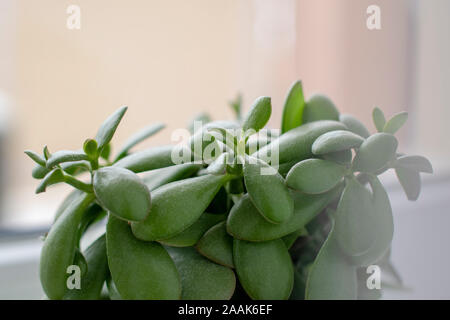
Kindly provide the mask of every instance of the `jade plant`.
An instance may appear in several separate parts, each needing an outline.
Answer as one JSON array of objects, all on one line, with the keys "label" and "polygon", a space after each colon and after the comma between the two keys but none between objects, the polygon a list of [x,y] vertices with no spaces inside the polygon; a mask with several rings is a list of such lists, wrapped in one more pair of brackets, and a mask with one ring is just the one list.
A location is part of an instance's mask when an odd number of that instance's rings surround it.
[{"label": "jade plant", "polygon": [[[241,116],[243,100],[239,97],[231,103],[237,119],[230,121],[213,121],[204,113],[191,126],[188,143],[163,146],[132,152],[135,145],[163,129],[164,125],[158,123],[145,128],[127,141],[113,157],[110,141],[128,108],[120,108],[103,123],[95,137],[87,139],[80,150],[51,152],[46,146],[41,154],[30,151],[25,152],[37,164],[31,175],[40,181],[36,193],[44,192],[48,186],[63,182],[75,187],[57,210],[52,227],[44,237],[40,263],[40,281],[48,299],[371,299],[380,297],[380,290],[370,290],[366,285],[368,266],[375,264],[399,283],[399,278],[389,261],[390,249],[394,228],[389,197],[377,176],[393,168],[409,200],[417,200],[420,190],[420,172],[432,173],[431,163],[422,156],[400,154],[395,134],[406,121],[407,113],[399,113],[387,120],[380,109],[374,108],[373,121],[378,132],[371,134],[363,124],[352,116],[340,113],[330,99],[322,95],[315,95],[305,101],[301,82],[297,81],[290,89],[286,98],[280,131],[265,128],[272,111],[271,98],[259,97],[245,116]],[[85,249],[79,244],[83,237],[94,226],[104,233]]]}]

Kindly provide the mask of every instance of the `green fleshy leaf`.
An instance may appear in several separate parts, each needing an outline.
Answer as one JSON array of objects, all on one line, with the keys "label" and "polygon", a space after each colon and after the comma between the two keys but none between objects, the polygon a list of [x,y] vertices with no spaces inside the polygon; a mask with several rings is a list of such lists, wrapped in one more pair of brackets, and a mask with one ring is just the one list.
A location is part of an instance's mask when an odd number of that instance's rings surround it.
[{"label": "green fleshy leaf", "polygon": [[249,242],[235,239],[233,243],[233,258],[237,273],[241,284],[247,293],[252,299],[259,300],[282,300],[287,299],[290,295],[293,287],[294,277],[293,265],[287,247],[281,239],[263,242]]},{"label": "green fleshy leaf", "polygon": [[280,224],[274,224],[265,220],[253,204],[248,195],[244,195],[232,208],[227,220],[227,232],[235,238],[250,241],[266,241],[280,238],[304,227],[321,211],[334,199],[339,195],[342,188],[338,187],[324,194],[316,195],[308,195],[292,191],[291,193],[294,200],[294,213],[290,219]]},{"label": "green fleshy leaf", "polygon": [[271,98],[267,97],[258,97],[255,101],[246,116],[243,122],[242,128],[245,132],[249,130],[253,130],[258,131],[264,127],[268,121],[271,115],[272,109],[271,102]]},{"label": "green fleshy leaf", "polygon": [[38,154],[30,150],[26,150],[25,153],[27,155],[37,164],[43,167],[47,166],[46,165],[46,160]]},{"label": "green fleshy leaf", "polygon": [[84,142],[83,149],[84,153],[91,159],[96,159],[98,156],[98,146],[96,141],[92,139],[88,139]]},{"label": "green fleshy leaf", "polygon": [[303,123],[307,123],[322,120],[332,120],[339,121],[339,112],[332,101],[327,97],[320,94],[316,94],[311,97],[305,104],[303,112]]},{"label": "green fleshy leaf", "polygon": [[402,127],[407,120],[408,116],[408,112],[402,112],[395,115],[385,124],[383,128],[383,132],[394,134]]},{"label": "green fleshy leaf", "polygon": [[51,185],[65,181],[64,180],[64,176],[60,168],[56,168],[49,172],[48,172],[39,185],[36,190],[36,194],[38,194],[46,191],[46,188]]},{"label": "green fleshy leaf", "polygon": [[226,221],[223,221],[210,228],[203,236],[199,241],[196,246],[197,251],[204,256],[210,260],[216,263],[223,265],[227,267],[234,268],[233,257],[233,238],[227,233],[226,228]]},{"label": "green fleshy leaf", "polygon": [[174,165],[172,158],[172,154],[173,146],[160,146],[132,154],[123,158],[114,164],[114,167],[119,167],[127,169],[137,173],[168,167]]},{"label": "green fleshy leaf", "polygon": [[286,183],[288,187],[301,191],[308,194],[318,194],[326,192],[334,188],[342,179],[348,170],[343,166],[326,160],[318,159],[309,159],[297,163],[289,172],[286,178]]},{"label": "green fleshy leaf", "polygon": [[372,113],[372,116],[374,124],[378,132],[383,132],[384,127],[386,123],[386,120],[383,111],[377,107],[375,107]]},{"label": "green fleshy leaf", "polygon": [[161,240],[159,242],[165,245],[175,247],[183,247],[194,246],[209,229],[221,221],[225,220],[226,216],[223,214],[217,214],[203,213],[200,217],[195,223],[185,230],[179,234],[174,237],[169,239]]},{"label": "green fleshy leaf", "polygon": [[345,150],[341,151],[335,152],[325,154],[320,157],[325,160],[326,160],[339,164],[343,165],[348,166],[351,164],[353,155],[351,150]]},{"label": "green fleshy leaf", "polygon": [[306,289],[305,296],[307,300],[353,300],[357,298],[357,285],[356,268],[348,263],[346,258],[341,251],[334,236],[333,226],[327,239],[320,250],[313,264],[310,269],[306,285]]},{"label": "green fleshy leaf", "polygon": [[131,171],[126,169],[113,167],[105,167],[96,171],[93,180],[94,191],[100,204],[110,212],[120,218],[129,221],[141,221],[145,219],[150,212],[151,202],[150,192],[147,187],[138,176]]},{"label": "green fleshy leaf", "polygon": [[[278,172],[263,161],[255,158],[250,158],[244,165],[244,179],[246,188],[252,201],[264,217],[269,221],[273,223],[280,223],[289,219],[293,215],[294,202],[291,196],[284,180]],[[250,163],[253,161],[257,163]]]},{"label": "green fleshy leaf", "polygon": [[431,173],[433,173],[433,169],[431,164],[429,160],[422,156],[411,155],[413,156],[400,156],[398,159],[397,157],[396,166],[398,166],[404,167],[418,172]]},{"label": "green fleshy leaf", "polygon": [[372,200],[372,196],[369,191],[354,178],[347,180],[346,186],[343,192],[336,211],[335,236],[340,246],[344,252],[351,256],[358,256],[366,253],[373,244],[375,239],[377,230],[374,230],[375,217],[374,216],[374,208]]},{"label": "green fleshy leaf", "polygon": [[96,198],[93,194],[83,193],[72,202],[51,228],[48,235],[45,240],[41,253],[40,266],[40,280],[45,293],[50,299],[62,299],[67,291],[67,267],[73,264],[78,241],[78,233],[79,225],[87,209]]},{"label": "green fleshy leaf", "polygon": [[176,265],[178,272],[180,276],[183,289],[181,299],[184,300],[227,300],[231,298],[234,292],[236,284],[235,276],[232,270],[226,267],[214,263],[203,257],[192,247],[182,248],[166,247]]},{"label": "green fleshy leaf", "polygon": [[159,169],[156,169],[151,171],[143,177],[143,181],[147,186],[150,191],[152,191],[162,186],[171,182],[181,180],[193,176],[202,166],[198,164],[186,163],[187,164],[182,164]]},{"label": "green fleshy leaf", "polygon": [[48,169],[50,169],[62,163],[69,162],[88,160],[88,156],[82,151],[77,151],[61,150],[63,151],[58,151],[52,154],[48,160],[46,165]]},{"label": "green fleshy leaf", "polygon": [[221,187],[228,179],[224,176],[207,175],[199,177],[191,178],[167,184],[153,191],[152,196],[152,207],[149,215],[144,221],[136,223],[132,223],[132,229],[135,236],[140,239],[146,241],[162,240],[172,238],[186,229],[196,222],[208,206]]},{"label": "green fleshy leaf", "polygon": [[134,237],[127,222],[118,219],[110,215],[106,230],[108,263],[113,281],[120,295],[123,299],[154,300],[172,300],[179,299],[181,295],[181,282],[175,264],[165,249],[159,243],[153,242],[144,242],[139,240]]},{"label": "green fleshy leaf", "polygon": [[106,250],[106,237],[103,235],[93,242],[87,249],[84,254],[87,262],[87,274],[81,277],[81,289],[75,290],[69,290],[63,299],[74,300],[97,300],[101,298],[101,291],[105,281],[109,275],[109,271]]},{"label": "green fleshy leaf", "polygon": [[260,159],[261,159],[270,164],[271,159],[270,155],[272,151],[278,151],[279,157],[279,164],[294,163],[314,157],[313,156],[311,149],[314,142],[319,136],[329,131],[340,130],[344,130],[346,129],[345,125],[336,121],[325,120],[321,121],[317,121],[305,124],[290,130],[274,140],[269,144],[261,148],[253,155]]},{"label": "green fleshy leaf", "polygon": [[370,134],[367,128],[359,120],[354,117],[350,115],[345,114],[341,114],[339,118],[340,121],[346,125],[349,130],[350,131],[364,138],[366,138],[370,136]]},{"label": "green fleshy leaf", "polygon": [[379,261],[386,253],[390,248],[394,232],[394,226],[391,205],[386,191],[377,177],[373,176],[368,178],[373,191],[372,200],[374,208],[373,212],[374,216],[372,228],[376,231],[375,234],[374,242],[367,252],[359,256],[355,256],[351,257],[352,263],[359,266],[368,266]]},{"label": "green fleshy leaf", "polygon": [[37,165],[33,168],[32,173],[32,177],[35,179],[42,179],[51,171],[45,167],[44,167],[40,165]]},{"label": "green fleshy leaf", "polygon": [[342,151],[353,148],[357,148],[365,141],[362,137],[353,133],[349,131],[341,130],[331,131],[323,134],[316,139],[312,146],[312,150],[313,154],[317,155],[321,155],[329,153]]},{"label": "green fleshy leaf", "polygon": [[421,187],[421,180],[419,172],[405,167],[396,167],[395,170],[398,179],[408,199],[409,200],[414,201],[418,199],[420,193]]},{"label": "green fleshy leaf", "polygon": [[385,133],[375,133],[364,141],[361,145],[353,161],[352,167],[354,171],[374,173],[386,166],[390,160],[394,160],[398,144],[397,140],[393,135]]},{"label": "green fleshy leaf", "polygon": [[111,154],[111,144],[109,143],[103,147],[100,153],[100,157],[105,160],[108,161]]},{"label": "green fleshy leaf", "polygon": [[290,88],[286,98],[283,110],[281,129],[282,133],[284,133],[292,129],[301,125],[302,123],[303,110],[305,105],[303,90],[301,81],[296,81]]},{"label": "green fleshy leaf", "polygon": [[98,144],[98,149],[100,150],[110,142],[119,124],[127,110],[128,107],[124,106],[119,109],[104,121],[99,130],[97,134],[95,139]]}]

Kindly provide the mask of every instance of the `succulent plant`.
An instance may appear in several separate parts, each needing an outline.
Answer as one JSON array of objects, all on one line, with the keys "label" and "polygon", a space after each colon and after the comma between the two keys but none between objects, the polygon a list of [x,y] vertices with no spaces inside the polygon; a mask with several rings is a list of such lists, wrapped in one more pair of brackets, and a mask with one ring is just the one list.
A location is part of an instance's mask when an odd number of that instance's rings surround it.
[{"label": "succulent plant", "polygon": [[[32,177],[41,180],[36,192],[44,192],[49,185],[65,182],[75,188],[60,205],[49,233],[44,238],[40,264],[40,279],[46,296],[50,299],[262,299],[352,299],[379,298],[380,292],[367,289],[365,267],[376,263],[387,272],[395,272],[389,262],[390,247],[394,230],[391,206],[386,191],[377,176],[393,168],[409,200],[416,200],[420,191],[420,172],[432,173],[432,166],[425,157],[401,155],[394,133],[406,122],[407,113],[397,114],[387,121],[381,109],[374,108],[373,119],[378,132],[371,134],[361,122],[349,115],[340,114],[330,99],[317,94],[305,102],[301,81],[292,86],[287,95],[280,130],[264,129],[271,115],[272,107],[270,97],[258,97],[245,117],[241,117],[242,101],[240,95],[231,105],[236,114],[236,121],[211,121],[208,115],[202,114],[197,117],[198,122],[189,126],[191,134],[188,144],[162,146],[131,153],[134,146],[164,128],[163,124],[154,124],[136,133],[112,158],[110,142],[127,109],[122,107],[103,123],[95,138],[85,140],[81,150],[51,152],[45,146],[42,155],[31,151],[25,152],[36,164]],[[95,224],[105,232],[85,250],[80,246],[81,238]],[[78,267],[80,284],[74,288],[68,285],[73,267]],[[80,173],[88,173],[88,182],[79,177]]]}]

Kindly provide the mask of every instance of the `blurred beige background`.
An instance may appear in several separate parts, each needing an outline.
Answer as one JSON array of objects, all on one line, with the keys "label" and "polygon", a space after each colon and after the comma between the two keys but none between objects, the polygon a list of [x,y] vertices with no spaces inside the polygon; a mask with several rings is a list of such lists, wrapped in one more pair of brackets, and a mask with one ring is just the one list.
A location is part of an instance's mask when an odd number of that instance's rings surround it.
[{"label": "blurred beige background", "polygon": [[[8,184],[3,204],[5,211],[0,221],[13,225],[48,223],[58,200],[67,188],[59,187],[39,196],[32,195],[37,182],[31,179],[32,162],[24,156],[23,149],[41,150],[46,143],[51,150],[80,148],[85,138],[92,137],[103,119],[122,104],[130,107],[114,141],[116,146],[135,130],[154,121],[167,122],[168,128],[141,147],[168,143],[173,129],[184,127],[192,116],[201,111],[208,111],[216,119],[232,117],[227,102],[239,91],[243,93],[246,110],[256,96],[267,95],[273,97],[274,113],[270,125],[279,126],[284,97],[291,83],[302,78],[307,96],[318,91],[329,95],[341,111],[354,114],[373,129],[370,118],[372,108],[379,105],[389,116],[401,110],[410,111],[410,120],[399,134],[405,151],[427,155],[438,168],[446,168],[450,153],[447,124],[450,112],[446,102],[450,84],[447,78],[450,73],[450,23],[448,17],[450,2],[445,0],[424,1],[406,0],[314,0],[151,0],[88,0],[0,0],[0,91],[9,98],[9,115],[3,126],[7,129],[2,160],[5,171],[2,180]],[[381,30],[369,31],[366,26],[367,8],[371,3],[381,7]],[[67,7],[74,4],[81,8],[81,30],[70,30],[66,27]]]}]

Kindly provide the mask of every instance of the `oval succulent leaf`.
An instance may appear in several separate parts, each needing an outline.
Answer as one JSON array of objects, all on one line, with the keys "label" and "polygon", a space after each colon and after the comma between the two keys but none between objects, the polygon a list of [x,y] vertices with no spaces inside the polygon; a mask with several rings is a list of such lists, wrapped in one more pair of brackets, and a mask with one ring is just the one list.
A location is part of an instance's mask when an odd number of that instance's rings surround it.
[{"label": "oval succulent leaf", "polygon": [[119,167],[128,169],[136,173],[138,173],[152,170],[167,167],[174,165],[172,158],[172,154],[173,146],[162,146],[153,148],[135,153],[125,157],[120,160],[114,164],[114,167]]},{"label": "oval succulent leaf", "polygon": [[257,300],[280,300],[287,299],[290,295],[293,287],[294,275],[294,271],[290,255],[284,242],[280,239],[264,242],[255,243],[235,239],[233,243],[233,256],[234,262],[240,283],[251,298]]},{"label": "oval succulent leaf", "polygon": [[292,216],[294,204],[293,200],[286,185],[284,180],[278,172],[261,160],[255,158],[251,158],[245,163],[243,168],[245,185],[251,199],[263,216],[269,221],[275,223],[280,223],[287,220]]},{"label": "oval succulent leaf", "polygon": [[138,144],[148,138],[154,135],[160,131],[165,128],[165,125],[161,123],[157,123],[148,126],[142,129],[138,132],[129,138],[125,143],[120,149],[120,150],[117,154],[115,161],[117,161],[121,159],[126,156],[131,149]]},{"label": "oval succulent leaf", "polygon": [[374,242],[376,229],[375,231],[373,227],[374,221],[374,209],[370,192],[354,178],[347,180],[346,186],[343,192],[336,211],[335,233],[336,238],[344,252],[351,256],[357,256],[366,253]]},{"label": "oval succulent leaf", "polygon": [[144,221],[137,223],[132,223],[132,229],[135,236],[140,239],[148,241],[161,240],[172,238],[192,225],[198,219],[208,206],[220,188],[227,180],[226,176],[205,175],[200,177],[191,178],[167,184],[155,190],[152,194],[152,208],[149,215]]},{"label": "oval succulent leaf", "polygon": [[433,169],[431,164],[429,160],[426,158],[422,156],[413,155],[411,156],[401,156],[397,158],[396,165],[410,169],[418,172],[433,173]]},{"label": "oval succulent leaf", "polygon": [[419,172],[416,171],[409,168],[403,167],[396,167],[395,170],[398,179],[404,191],[407,196],[408,200],[414,201],[418,199],[420,193],[421,187],[421,180]]},{"label": "oval succulent leaf", "polygon": [[263,160],[268,163],[271,159],[269,155],[273,152],[278,152],[279,156],[279,163],[282,164],[292,162],[298,162],[313,157],[311,149],[313,142],[321,135],[329,131],[346,129],[345,125],[336,121],[324,120],[305,124],[289,131],[283,134],[278,138],[274,139],[271,143],[259,149],[254,155],[258,158]]},{"label": "oval succulent leaf", "polygon": [[375,133],[364,141],[357,152],[352,165],[354,171],[374,173],[386,166],[388,162],[394,159],[398,144],[397,140],[393,135],[385,133]]},{"label": "oval succulent leaf", "polygon": [[368,266],[378,261],[382,257],[384,256],[389,249],[393,238],[394,228],[391,205],[386,191],[377,177],[372,176],[369,179],[373,194],[372,198],[374,209],[373,208],[374,219],[372,228],[375,230],[375,236],[374,243],[367,252],[360,256],[351,257],[352,263],[361,266]]},{"label": "oval succulent leaf", "polygon": [[344,166],[326,160],[318,159],[310,159],[299,162],[289,172],[286,178],[286,182],[289,187],[303,192],[309,194],[317,194],[327,192],[336,186],[343,178],[347,170]]},{"label": "oval succulent leaf", "polygon": [[252,202],[248,195],[243,196],[232,208],[227,220],[227,232],[235,238],[250,241],[266,241],[280,238],[289,234],[303,227],[308,223],[336,197],[339,192],[333,189],[329,192],[318,195],[308,195],[292,191],[291,193],[294,200],[294,212],[291,218],[284,222],[279,224],[274,224],[269,222],[261,215]]},{"label": "oval succulent leaf", "polygon": [[341,130],[337,130],[328,132],[318,137],[315,141],[312,146],[312,150],[313,154],[317,155],[321,155],[333,152],[336,152],[358,147],[365,141],[362,137],[349,131]]},{"label": "oval succulent leaf", "polygon": [[306,289],[305,296],[307,300],[355,300],[357,297],[357,285],[356,268],[348,263],[346,258],[341,252],[336,240],[333,235],[333,230],[332,230],[319,252],[313,264],[310,269],[306,285]]},{"label": "oval succulent leaf", "polygon": [[349,130],[350,131],[364,138],[366,138],[370,136],[370,134],[368,130],[363,123],[362,123],[357,119],[354,117],[350,115],[345,114],[341,114],[339,118],[340,121],[346,125]]},{"label": "oval succulent leaf", "polygon": [[181,278],[182,288],[182,300],[227,300],[231,298],[235,290],[236,282],[234,272],[230,269],[212,262],[203,257],[192,247],[184,248],[177,248],[169,247],[167,249],[174,261]]},{"label": "oval succulent leaf", "polygon": [[154,170],[149,173],[143,177],[143,181],[147,186],[150,191],[152,191],[168,183],[188,178],[195,174],[202,166],[199,164],[185,163],[187,164],[182,164]]},{"label": "oval succulent leaf", "polygon": [[223,214],[217,214],[203,213],[200,217],[195,223],[185,230],[174,237],[169,239],[162,240],[158,241],[163,244],[168,246],[179,247],[183,247],[194,246],[209,229],[221,221],[225,220],[226,216]]},{"label": "oval succulent leaf", "polygon": [[110,215],[106,232],[108,262],[113,281],[121,297],[125,299],[154,300],[179,299],[181,294],[181,285],[180,278],[174,263],[168,253],[160,244],[153,242],[144,242],[139,240],[134,237],[127,222],[123,221]]},{"label": "oval succulent leaf", "polygon": [[322,159],[326,160],[339,164],[343,165],[348,166],[351,164],[353,155],[351,150],[347,149],[347,150],[340,151],[328,153],[321,156]]},{"label": "oval succulent leaf", "polygon": [[94,191],[98,200],[104,208],[119,218],[129,221],[140,221],[146,218],[150,211],[151,201],[150,192],[147,187],[138,176],[131,171],[124,168],[106,167],[98,170],[94,175],[93,181]]},{"label": "oval succulent leaf", "polygon": [[48,160],[47,161],[46,165],[48,169],[50,169],[57,165],[61,163],[68,162],[79,161],[84,160],[88,160],[88,156],[82,151],[77,151],[61,150],[63,151],[58,151],[52,154]]},{"label": "oval succulent leaf", "polygon": [[81,194],[78,198],[71,203],[64,211],[64,212],[52,227],[46,238],[41,251],[40,268],[40,280],[45,293],[50,299],[62,299],[67,291],[66,278],[67,280],[67,267],[73,264],[78,241],[78,227],[86,210],[95,198],[93,194]]},{"label": "oval succulent leaf", "polygon": [[264,127],[268,121],[271,115],[272,110],[271,101],[271,97],[258,97],[255,101],[251,107],[244,120],[242,127],[244,131],[251,129],[258,131]]},{"label": "oval succulent leaf", "polygon": [[394,134],[402,127],[407,120],[408,116],[408,112],[402,112],[395,115],[384,125],[383,132]]},{"label": "oval succulent leaf", "polygon": [[103,235],[93,242],[87,249],[84,254],[87,262],[87,274],[81,277],[81,288],[76,290],[69,290],[63,299],[78,300],[95,300],[100,299],[103,286],[105,281],[109,275],[109,271],[106,250],[106,237]]},{"label": "oval succulent leaf", "polygon": [[120,108],[103,122],[96,136],[95,140],[97,141],[99,150],[108,144],[111,140],[118,126],[124,115],[127,110],[126,106]]},{"label": "oval succulent leaf", "polygon": [[296,81],[289,90],[285,102],[283,110],[282,121],[281,127],[282,133],[284,133],[292,129],[301,125],[302,123],[303,110],[305,105],[303,90],[301,81]]},{"label": "oval succulent leaf", "polygon": [[383,111],[377,107],[375,107],[372,113],[372,116],[374,124],[378,132],[382,132],[386,123],[386,120]]},{"label": "oval succulent leaf", "polygon": [[323,95],[318,94],[314,95],[306,102],[303,113],[303,123],[305,123],[322,120],[334,120],[339,121],[339,112],[332,101],[327,97]]},{"label": "oval succulent leaf", "polygon": [[203,236],[199,241],[196,246],[197,251],[204,256],[210,260],[216,263],[232,268],[234,268],[233,257],[233,238],[227,233],[226,228],[226,221],[223,221],[210,228]]}]

